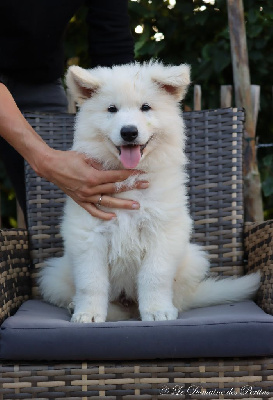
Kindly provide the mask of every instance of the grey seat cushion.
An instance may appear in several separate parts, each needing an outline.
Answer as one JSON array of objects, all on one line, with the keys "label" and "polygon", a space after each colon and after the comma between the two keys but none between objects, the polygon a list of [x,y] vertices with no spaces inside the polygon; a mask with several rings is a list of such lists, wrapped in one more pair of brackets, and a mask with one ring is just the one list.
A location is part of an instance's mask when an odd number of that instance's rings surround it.
[{"label": "grey seat cushion", "polygon": [[273,317],[265,313],[253,302],[249,301],[227,305],[223,305],[197,309],[179,314],[179,320],[155,322],[129,321],[92,324],[75,324],[69,322],[70,316],[67,310],[55,307],[39,300],[29,300],[23,304],[16,314],[5,321],[1,327],[0,350],[0,358],[11,360],[113,360],[214,357],[273,356]]}]

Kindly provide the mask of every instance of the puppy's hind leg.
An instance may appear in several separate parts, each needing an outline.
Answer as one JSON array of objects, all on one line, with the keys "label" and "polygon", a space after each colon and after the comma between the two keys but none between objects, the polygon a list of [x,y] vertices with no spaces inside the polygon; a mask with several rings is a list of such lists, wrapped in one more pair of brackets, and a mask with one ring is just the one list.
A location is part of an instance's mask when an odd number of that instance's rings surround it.
[{"label": "puppy's hind leg", "polygon": [[39,288],[43,298],[47,301],[53,304],[58,306],[67,308],[72,301],[75,293],[75,289],[72,277],[72,269],[71,264],[69,261],[69,257],[65,255],[65,256],[58,258],[53,258],[47,260],[44,266],[39,274],[38,281]]}]

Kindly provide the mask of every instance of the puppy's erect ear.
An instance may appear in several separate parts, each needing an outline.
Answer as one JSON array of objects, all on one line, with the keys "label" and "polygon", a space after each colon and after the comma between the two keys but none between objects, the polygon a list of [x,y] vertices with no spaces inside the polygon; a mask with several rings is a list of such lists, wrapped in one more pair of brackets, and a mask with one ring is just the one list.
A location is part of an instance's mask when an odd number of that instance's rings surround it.
[{"label": "puppy's erect ear", "polygon": [[163,89],[167,92],[175,97],[177,101],[181,100],[185,97],[188,87],[190,83],[190,66],[186,64],[182,64],[179,66],[156,66],[156,67],[152,75],[152,79],[159,87]]},{"label": "puppy's erect ear", "polygon": [[83,104],[83,102],[89,98],[91,98],[94,93],[99,89],[100,83],[89,71],[82,68],[78,66],[71,66],[68,70],[66,76],[66,82],[68,89],[74,100],[79,106]]}]

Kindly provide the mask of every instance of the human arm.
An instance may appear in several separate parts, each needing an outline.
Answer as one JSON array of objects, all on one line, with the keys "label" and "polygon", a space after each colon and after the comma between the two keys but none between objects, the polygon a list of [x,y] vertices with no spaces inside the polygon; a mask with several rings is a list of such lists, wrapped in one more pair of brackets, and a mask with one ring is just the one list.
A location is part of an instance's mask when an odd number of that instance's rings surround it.
[{"label": "human arm", "polygon": [[[12,145],[27,161],[38,175],[41,176],[54,183],[58,186],[77,203],[89,212],[93,216],[103,219],[108,220],[116,215],[112,213],[106,213],[96,207],[96,204],[103,193],[104,196],[102,205],[118,208],[134,209],[133,205],[139,206],[136,202],[129,200],[118,199],[108,195],[116,192],[116,182],[120,182],[126,179],[135,172],[123,170],[119,171],[102,171],[98,169],[99,165],[94,163],[83,155],[73,151],[58,151],[49,147],[28,123],[19,110],[10,93],[4,84],[0,83],[0,135]],[[139,188],[146,183],[141,181],[136,183],[135,187]]]}]

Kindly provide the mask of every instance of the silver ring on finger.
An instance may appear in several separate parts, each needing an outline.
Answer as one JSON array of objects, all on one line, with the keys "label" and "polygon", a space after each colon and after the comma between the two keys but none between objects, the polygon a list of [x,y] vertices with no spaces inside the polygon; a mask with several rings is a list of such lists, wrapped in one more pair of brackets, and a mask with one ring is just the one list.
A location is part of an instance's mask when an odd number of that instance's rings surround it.
[{"label": "silver ring on finger", "polygon": [[101,205],[103,195],[101,194],[97,203],[96,204],[97,207],[100,207]]}]

